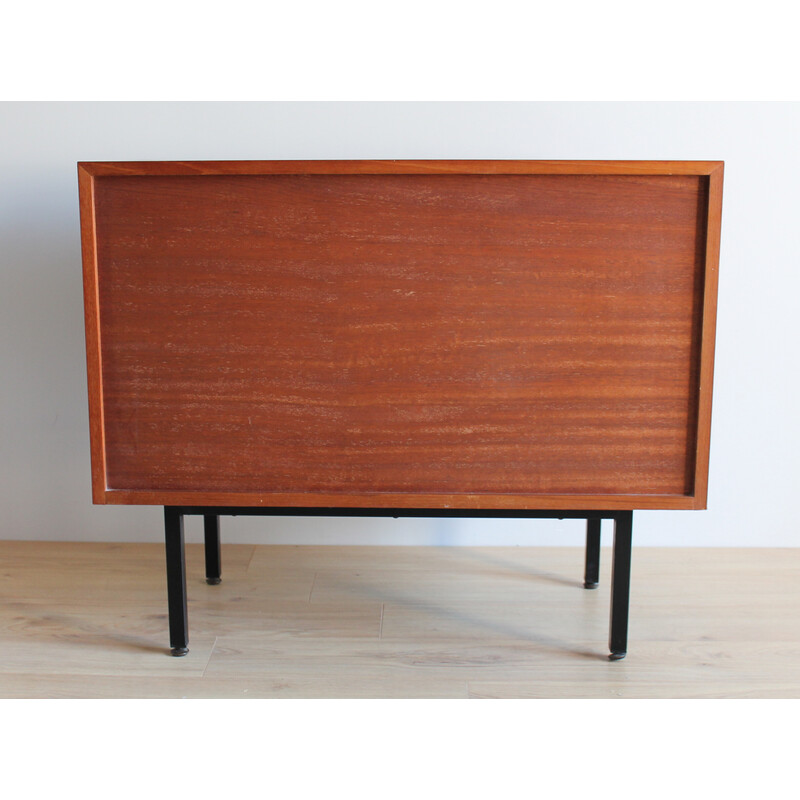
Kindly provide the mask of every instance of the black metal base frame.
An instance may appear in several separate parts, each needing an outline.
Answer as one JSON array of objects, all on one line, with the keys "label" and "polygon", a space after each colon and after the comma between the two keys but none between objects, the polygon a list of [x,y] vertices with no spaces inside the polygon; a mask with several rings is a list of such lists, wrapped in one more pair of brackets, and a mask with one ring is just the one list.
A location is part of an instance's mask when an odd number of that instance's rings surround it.
[{"label": "black metal base frame", "polygon": [[206,580],[211,586],[221,582],[220,515],[285,516],[459,518],[525,518],[585,519],[587,523],[584,586],[587,590],[597,588],[599,580],[600,536],[602,519],[612,519],[614,524],[609,645],[609,659],[613,661],[624,659],[627,649],[633,511],[539,510],[532,511],[452,509],[326,508],[166,506],[164,510],[170,645],[173,657],[188,654],[188,627],[183,518],[188,515],[200,515],[204,517]]}]

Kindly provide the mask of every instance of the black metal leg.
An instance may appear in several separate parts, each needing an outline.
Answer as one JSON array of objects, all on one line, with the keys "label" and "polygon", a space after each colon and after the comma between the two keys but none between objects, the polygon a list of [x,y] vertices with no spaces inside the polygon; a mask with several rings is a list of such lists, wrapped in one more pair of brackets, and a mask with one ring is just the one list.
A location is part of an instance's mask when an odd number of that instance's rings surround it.
[{"label": "black metal leg", "polygon": [[206,575],[208,583],[219,583],[221,575],[219,516],[223,514],[261,515],[434,517],[515,518],[558,518],[585,519],[587,523],[587,541],[584,585],[590,589],[598,585],[599,570],[601,518],[612,518],[614,522],[609,648],[611,661],[626,657],[628,629],[633,511],[598,511],[584,512],[573,510],[510,511],[462,509],[455,510],[374,508],[352,509],[305,507],[245,507],[165,506],[165,524],[170,640],[172,655],[181,656],[188,652],[188,624],[184,548],[183,516],[188,514],[204,516]]},{"label": "black metal leg", "polygon": [[609,640],[610,660],[619,660],[625,657],[627,649],[628,619],[629,607],[632,536],[632,511],[625,511],[616,513],[614,523],[614,536],[612,574],[610,636]]},{"label": "black metal leg", "polygon": [[183,514],[176,508],[168,506],[164,508],[169,621],[170,646],[172,656],[185,656],[188,652],[188,624],[185,567],[184,546]]},{"label": "black metal leg", "polygon": [[211,585],[218,585],[221,581],[221,560],[220,537],[220,527],[219,516],[215,515],[204,515],[205,554],[206,572],[206,582]]},{"label": "black metal leg", "polygon": [[584,589],[594,589],[598,587],[599,577],[600,545],[601,538],[601,519],[587,518],[586,540]]}]

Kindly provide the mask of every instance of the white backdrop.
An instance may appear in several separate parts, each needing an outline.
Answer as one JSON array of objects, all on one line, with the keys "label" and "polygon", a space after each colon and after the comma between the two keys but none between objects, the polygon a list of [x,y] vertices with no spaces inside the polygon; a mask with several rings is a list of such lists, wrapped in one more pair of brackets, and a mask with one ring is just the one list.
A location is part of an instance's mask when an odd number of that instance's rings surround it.
[{"label": "white backdrop", "polygon": [[[797,546],[799,542],[795,495],[800,475],[800,415],[797,410],[800,276],[800,103],[89,103],[0,103],[0,539],[161,541],[162,519],[160,508],[91,506],[76,162],[80,160],[448,158],[593,159],[720,159],[726,162],[708,512],[636,512],[634,523],[634,545]],[[223,518],[225,542],[321,544],[530,545],[581,544],[582,523],[549,521]],[[200,541],[199,518],[189,519],[186,539]]]}]

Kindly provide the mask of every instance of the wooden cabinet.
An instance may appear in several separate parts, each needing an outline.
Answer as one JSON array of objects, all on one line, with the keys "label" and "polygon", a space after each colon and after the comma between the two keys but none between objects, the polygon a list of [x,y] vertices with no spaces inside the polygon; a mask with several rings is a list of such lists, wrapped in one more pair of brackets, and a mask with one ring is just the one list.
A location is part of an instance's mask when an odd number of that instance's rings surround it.
[{"label": "wooden cabinet", "polygon": [[532,516],[545,511],[627,512],[637,509],[699,509],[706,504],[722,176],[722,162],[369,161],[84,163],[79,165],[94,498],[97,503],[153,504],[200,511],[238,508],[346,513],[503,512]]}]

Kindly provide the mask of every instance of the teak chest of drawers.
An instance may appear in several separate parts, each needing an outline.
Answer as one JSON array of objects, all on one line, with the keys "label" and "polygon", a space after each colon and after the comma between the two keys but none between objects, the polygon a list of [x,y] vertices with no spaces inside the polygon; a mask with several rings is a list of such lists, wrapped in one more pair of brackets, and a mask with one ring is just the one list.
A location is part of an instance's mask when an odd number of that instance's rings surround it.
[{"label": "teak chest of drawers", "polygon": [[219,516],[225,514],[511,517],[567,517],[587,519],[586,587],[597,585],[601,518],[615,520],[610,652],[613,659],[625,656],[633,509],[704,509],[706,503],[723,165],[719,162],[453,161],[261,161],[253,162],[96,162],[79,164],[93,490],[95,503],[164,505],[171,648],[176,656],[188,651],[182,519],[187,513],[204,515],[208,581],[220,579]]}]

